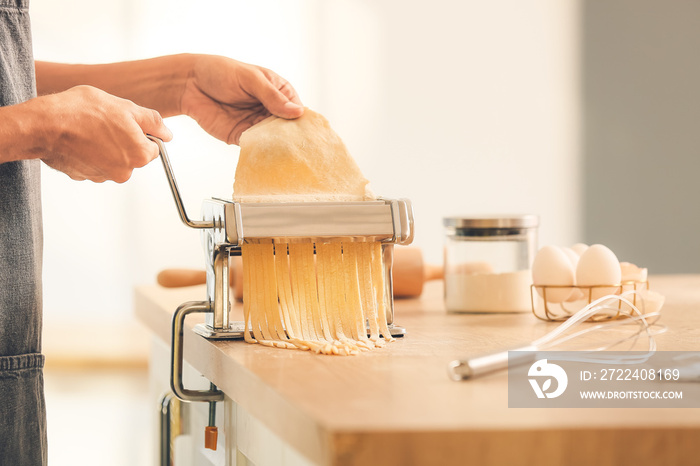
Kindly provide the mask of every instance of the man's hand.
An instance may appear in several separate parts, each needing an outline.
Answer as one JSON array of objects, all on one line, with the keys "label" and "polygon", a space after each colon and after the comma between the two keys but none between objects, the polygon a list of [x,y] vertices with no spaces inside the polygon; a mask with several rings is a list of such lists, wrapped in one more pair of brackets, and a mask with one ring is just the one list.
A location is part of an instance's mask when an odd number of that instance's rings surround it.
[{"label": "man's hand", "polygon": [[196,57],[193,69],[186,83],[180,104],[182,113],[186,114],[195,119],[209,134],[230,144],[238,144],[241,134],[248,128],[271,115],[289,119],[297,118],[303,114],[304,109],[294,88],[285,80],[270,70],[219,56],[200,55]]},{"label": "man's hand", "polygon": [[158,156],[158,147],[144,135],[151,134],[169,142],[173,135],[165,126],[159,113],[139,106],[128,100],[113,96],[91,86],[76,86],[66,91],[33,99],[21,105],[31,106],[30,113],[40,120],[40,134],[43,138],[43,150],[39,157],[48,165],[65,173],[73,179],[100,182],[111,180],[121,184],[129,179],[134,168],[142,167]]},{"label": "man's hand", "polygon": [[134,168],[142,167],[158,156],[157,146],[144,135],[151,134],[168,142],[172,136],[160,117],[185,114],[193,118],[210,134],[230,144],[238,144],[241,134],[247,129],[270,115],[291,119],[302,116],[304,109],[296,92],[288,82],[270,70],[220,56],[183,54],[122,63],[90,65],[70,65],[36,61],[37,90],[40,97],[10,108],[0,108],[0,162],[29,158],[40,158],[48,165],[67,174],[73,179],[100,182],[111,180],[122,183],[129,179]]}]

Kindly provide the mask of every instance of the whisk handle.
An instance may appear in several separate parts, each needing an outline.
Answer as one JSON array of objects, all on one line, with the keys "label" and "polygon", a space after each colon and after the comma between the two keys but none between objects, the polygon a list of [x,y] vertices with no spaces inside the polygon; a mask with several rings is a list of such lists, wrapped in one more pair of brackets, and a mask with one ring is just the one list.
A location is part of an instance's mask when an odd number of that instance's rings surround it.
[{"label": "whisk handle", "polygon": [[509,351],[522,352],[522,354],[510,357],[510,365],[516,364],[519,365],[534,361],[535,357],[533,353],[539,349],[537,347],[529,345],[470,358],[466,359],[455,360],[449,363],[448,368],[448,373],[451,379],[457,381],[468,380],[500,370],[506,369],[509,364]]}]

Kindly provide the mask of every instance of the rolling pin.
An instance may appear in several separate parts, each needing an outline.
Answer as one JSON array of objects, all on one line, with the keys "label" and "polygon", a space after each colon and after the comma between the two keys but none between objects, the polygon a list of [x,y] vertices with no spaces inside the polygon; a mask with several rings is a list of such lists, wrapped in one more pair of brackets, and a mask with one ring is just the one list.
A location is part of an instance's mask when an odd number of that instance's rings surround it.
[{"label": "rolling pin", "polygon": [[[393,289],[395,298],[415,298],[421,295],[425,282],[443,278],[443,267],[424,264],[422,253],[420,249],[415,247],[394,247],[393,277]],[[165,269],[158,274],[157,283],[164,287],[171,288],[205,284],[207,279],[205,270],[187,269]],[[240,256],[231,257],[230,272],[230,284],[233,289],[234,297],[238,300],[242,300],[242,281],[237,278],[242,276],[242,260]]]}]

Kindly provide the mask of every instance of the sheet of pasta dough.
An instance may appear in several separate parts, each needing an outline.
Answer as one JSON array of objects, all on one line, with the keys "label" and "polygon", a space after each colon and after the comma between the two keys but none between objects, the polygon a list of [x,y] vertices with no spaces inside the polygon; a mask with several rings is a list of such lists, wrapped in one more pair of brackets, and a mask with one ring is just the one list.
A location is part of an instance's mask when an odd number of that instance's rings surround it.
[{"label": "sheet of pasta dough", "polygon": [[272,116],[255,125],[243,133],[240,139],[240,155],[235,174],[233,200],[240,202],[295,202],[318,201],[362,201],[376,198],[368,187],[368,181],[363,175],[341,139],[330,126],[326,118],[307,108],[301,118],[289,120]]}]

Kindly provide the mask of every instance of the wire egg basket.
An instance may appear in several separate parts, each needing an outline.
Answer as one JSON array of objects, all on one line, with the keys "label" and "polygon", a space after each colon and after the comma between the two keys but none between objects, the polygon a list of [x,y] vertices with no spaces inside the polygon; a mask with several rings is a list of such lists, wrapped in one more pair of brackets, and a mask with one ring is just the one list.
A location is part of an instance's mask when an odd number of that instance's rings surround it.
[{"label": "wire egg basket", "polygon": [[[566,320],[577,312],[589,305],[598,297],[602,295],[621,295],[626,292],[631,291],[639,292],[649,290],[649,280],[639,281],[630,280],[615,284],[596,285],[590,286],[562,285],[531,285],[530,288],[532,313],[539,319],[554,322]],[[572,295],[578,295],[579,299],[557,303],[547,302],[547,290],[552,294],[555,290],[572,289]],[[586,321],[595,322],[618,319],[624,317],[622,300],[620,301],[616,312],[600,313],[592,315]],[[632,304],[637,306],[638,293],[631,293]]]}]

